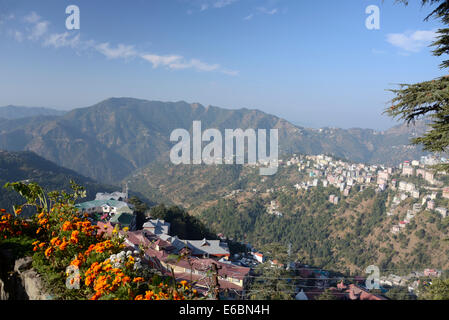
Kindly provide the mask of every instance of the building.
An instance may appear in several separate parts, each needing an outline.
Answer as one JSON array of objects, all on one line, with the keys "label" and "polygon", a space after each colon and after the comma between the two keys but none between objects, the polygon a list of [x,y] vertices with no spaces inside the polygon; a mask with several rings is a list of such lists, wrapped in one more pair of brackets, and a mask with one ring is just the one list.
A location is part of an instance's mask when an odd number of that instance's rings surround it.
[{"label": "building", "polygon": [[382,296],[376,295],[371,293],[367,290],[363,288],[353,284],[350,284],[348,290],[347,289],[348,297],[351,300],[388,300],[388,299]]},{"label": "building", "polygon": [[265,261],[265,259],[263,254],[259,252],[251,252],[252,257],[257,261],[260,263],[264,263]]},{"label": "building", "polygon": [[420,203],[417,203],[413,204],[413,212],[416,213],[420,212],[422,209],[422,205]]},{"label": "building", "polygon": [[163,220],[155,219],[157,220],[150,220],[143,225],[143,229],[151,232],[154,234],[159,235],[163,234],[168,235],[170,231],[170,223],[166,222]]},{"label": "building", "polygon": [[[242,267],[229,263],[220,262],[210,258],[202,258],[190,255],[183,259],[173,259],[173,254],[178,254],[184,252],[192,253],[190,246],[186,246],[181,249],[175,246],[169,241],[164,240],[152,233],[146,230],[127,232],[127,236],[125,243],[130,250],[139,250],[144,247],[144,261],[150,265],[150,267],[156,269],[166,276],[170,276],[173,269],[177,282],[184,280],[194,283],[194,288],[201,293],[205,293],[211,285],[213,280],[210,274],[213,264],[217,265],[218,269],[218,279],[220,286],[221,293],[226,297],[241,298],[245,295],[245,288],[251,268]],[[210,242],[202,240],[201,243]],[[175,239],[181,241],[176,237],[172,238]]]},{"label": "building", "polygon": [[133,214],[133,206],[125,202],[116,200],[112,200],[94,200],[74,205],[78,209],[83,213],[93,214],[94,213],[107,214],[111,216],[117,213],[126,213]]},{"label": "building", "polygon": [[97,193],[96,196],[95,200],[110,200],[123,201],[127,201],[128,197],[128,193],[124,192],[115,192],[111,193]]},{"label": "building", "polygon": [[446,218],[448,215],[448,211],[447,209],[442,207],[439,207],[434,210],[439,213],[440,213],[443,218]]},{"label": "building", "polygon": [[133,220],[133,214],[128,213],[124,212],[121,212],[114,214],[109,221],[112,224],[118,224],[122,227],[129,227],[131,224]]},{"label": "building", "polygon": [[412,167],[408,166],[404,166],[402,171],[402,175],[407,176],[413,176],[415,172],[415,169]]},{"label": "building", "polygon": [[443,189],[442,197],[448,199],[449,199],[449,187],[447,187]]}]

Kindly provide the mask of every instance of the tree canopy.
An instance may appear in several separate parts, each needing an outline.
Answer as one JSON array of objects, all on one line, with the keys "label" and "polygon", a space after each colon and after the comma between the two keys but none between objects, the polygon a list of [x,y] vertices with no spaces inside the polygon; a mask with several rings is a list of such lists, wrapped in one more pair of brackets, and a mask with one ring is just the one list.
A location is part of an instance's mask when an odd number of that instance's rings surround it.
[{"label": "tree canopy", "polygon": [[[449,143],[449,76],[444,76],[439,78],[414,84],[400,84],[398,89],[389,90],[396,96],[392,99],[392,105],[385,111],[389,116],[405,121],[410,124],[419,119],[426,118],[431,121],[428,130],[423,136],[413,139],[412,143],[416,145],[422,145],[426,151],[440,153],[448,151]],[[443,25],[449,26],[449,2],[444,0],[422,0],[422,6],[428,5],[432,7],[425,20],[432,18],[440,20]],[[447,28],[442,28],[437,31],[438,36],[431,46],[435,48],[432,55],[441,56],[449,53],[449,27]],[[449,67],[449,60],[443,60],[440,66],[443,70]],[[408,5],[409,0],[396,0],[399,2]],[[448,169],[449,165],[445,164],[440,166],[441,169]]]}]

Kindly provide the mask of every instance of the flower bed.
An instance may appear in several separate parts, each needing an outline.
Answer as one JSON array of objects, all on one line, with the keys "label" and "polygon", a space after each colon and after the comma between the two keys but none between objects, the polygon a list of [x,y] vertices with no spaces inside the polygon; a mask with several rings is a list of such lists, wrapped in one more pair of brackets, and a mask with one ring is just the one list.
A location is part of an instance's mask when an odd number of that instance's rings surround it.
[{"label": "flower bed", "polygon": [[[178,284],[170,278],[164,278],[154,274],[142,262],[141,252],[124,251],[124,238],[116,230],[110,238],[101,231],[87,219],[87,215],[80,215],[74,205],[73,199],[77,198],[77,188],[72,198],[66,194],[53,193],[49,196],[52,206],[48,209],[28,194],[26,205],[34,205],[37,209],[37,213],[27,220],[20,217],[21,207],[15,210],[15,214],[8,214],[5,209],[0,210],[0,244],[11,239],[25,237],[32,240],[33,266],[43,277],[52,293],[59,299],[152,300],[173,300],[196,299],[198,294],[185,282]],[[26,185],[20,184],[21,191],[26,190]]]}]

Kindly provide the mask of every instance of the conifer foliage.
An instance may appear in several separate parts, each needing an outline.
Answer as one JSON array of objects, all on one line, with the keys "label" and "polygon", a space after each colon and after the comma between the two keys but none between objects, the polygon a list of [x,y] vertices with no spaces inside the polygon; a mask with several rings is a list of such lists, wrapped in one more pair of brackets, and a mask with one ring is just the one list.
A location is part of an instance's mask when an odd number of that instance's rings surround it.
[{"label": "conifer foliage", "polygon": [[[400,84],[398,89],[389,90],[395,94],[391,105],[385,112],[392,117],[405,121],[410,124],[419,119],[426,118],[431,121],[428,130],[423,136],[413,139],[412,143],[416,145],[422,145],[426,151],[439,153],[448,151],[449,143],[449,76],[444,76],[436,79],[415,84]],[[449,1],[445,0],[422,0],[422,6],[428,5],[432,6],[432,10],[425,20],[432,18],[438,19],[445,25],[449,26]],[[441,56],[449,53],[449,28],[442,28],[437,31],[438,36],[431,46],[435,48],[432,53],[436,56]],[[449,60],[444,60],[440,66],[442,69],[449,68]],[[440,165],[440,169],[449,169],[449,164]],[[405,0],[397,0],[407,6],[409,1]]]}]

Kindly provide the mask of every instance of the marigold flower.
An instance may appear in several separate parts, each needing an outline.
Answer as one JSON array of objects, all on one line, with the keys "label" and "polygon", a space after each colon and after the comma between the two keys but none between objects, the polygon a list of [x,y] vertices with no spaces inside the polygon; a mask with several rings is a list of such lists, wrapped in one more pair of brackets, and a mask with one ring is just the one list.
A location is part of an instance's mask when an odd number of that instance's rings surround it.
[{"label": "marigold flower", "polygon": [[68,245],[69,243],[65,241],[65,238],[63,242],[62,243],[62,244],[59,245],[59,249],[62,251],[64,251]]},{"label": "marigold flower", "polygon": [[64,231],[68,231],[72,229],[72,223],[69,221],[65,221],[67,222],[64,222],[62,229]]},{"label": "marigold flower", "polygon": [[51,247],[50,247],[46,249],[44,254],[46,254],[44,255],[48,258],[51,254],[53,250]]}]

